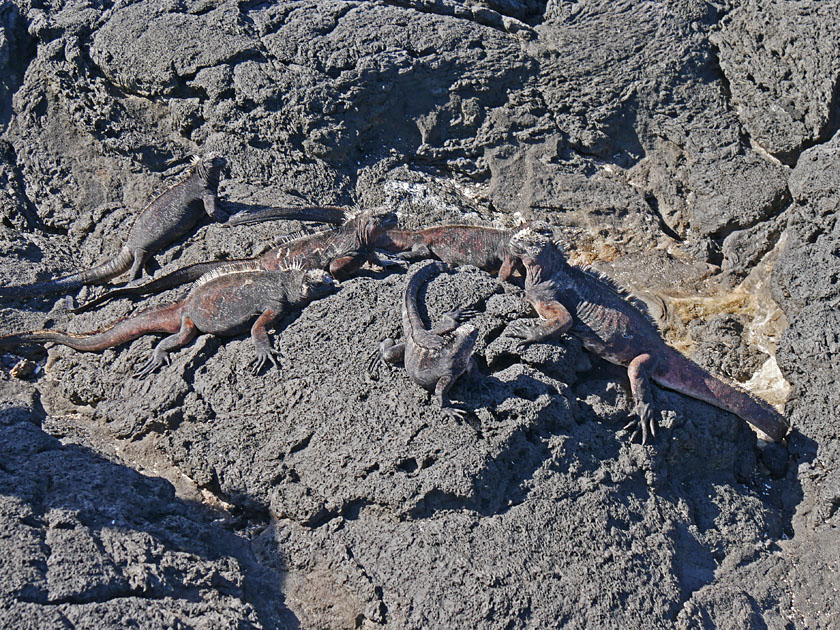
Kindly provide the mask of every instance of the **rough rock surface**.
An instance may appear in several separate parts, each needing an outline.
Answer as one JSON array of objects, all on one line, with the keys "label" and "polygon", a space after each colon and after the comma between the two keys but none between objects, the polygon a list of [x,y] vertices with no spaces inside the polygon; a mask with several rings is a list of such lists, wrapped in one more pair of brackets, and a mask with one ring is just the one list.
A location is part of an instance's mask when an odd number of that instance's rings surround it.
[{"label": "rough rock surface", "polygon": [[[0,283],[25,283],[92,265],[118,250],[136,212],[178,177],[191,154],[215,150],[230,161],[219,192],[231,211],[258,204],[329,203],[392,206],[406,225],[462,221],[511,225],[520,217],[549,219],[575,262],[595,265],[644,297],[669,340],[704,365],[785,404],[795,430],[786,445],[763,445],[739,419],[673,392],[654,389],[661,430],[653,445],[630,444],[622,430],[632,405],[624,370],[594,358],[568,336],[518,352],[502,332],[511,321],[531,315],[519,289],[469,267],[435,278],[421,294],[430,320],[458,305],[477,309],[479,377],[458,381],[451,394],[471,411],[464,422],[445,419],[399,368],[368,376],[365,362],[382,337],[400,335],[399,302],[406,275],[369,269],[276,327],[281,369],[253,376],[248,337],[200,338],[145,381],[130,378],[158,340],[150,336],[97,355],[56,347],[33,353],[37,368],[26,378],[14,353],[0,354],[0,429],[5,447],[0,455],[0,627],[422,628],[667,627],[830,628],[840,623],[840,439],[837,434],[840,361],[840,155],[837,3],[556,0],[234,2],[230,0],[40,2],[0,0]],[[155,256],[162,272],[195,261],[257,254],[300,225],[276,223],[236,229],[211,223]],[[81,332],[102,327],[136,308],[124,300],[72,317],[63,298],[35,298],[0,304],[0,333],[51,326]],[[141,307],[178,300],[178,290],[144,301]]]}]

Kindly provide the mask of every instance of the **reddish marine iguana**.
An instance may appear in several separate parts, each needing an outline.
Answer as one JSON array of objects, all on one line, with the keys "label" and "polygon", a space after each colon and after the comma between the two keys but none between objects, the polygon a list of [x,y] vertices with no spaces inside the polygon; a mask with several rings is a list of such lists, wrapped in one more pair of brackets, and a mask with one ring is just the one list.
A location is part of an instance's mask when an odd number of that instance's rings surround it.
[{"label": "reddish marine iguana", "polygon": [[[326,269],[338,280],[346,279],[367,261],[377,264],[384,264],[376,256],[370,243],[377,238],[381,231],[396,225],[396,215],[388,211],[379,209],[360,212],[336,228],[330,228],[291,239],[253,259],[261,268],[273,270],[293,263],[307,269]],[[234,261],[208,261],[187,266],[144,284],[124,287],[112,290],[78,307],[74,312],[78,313],[87,311],[98,305],[119,297],[158,293],[196,280],[206,273]]]},{"label": "reddish marine iguana", "polygon": [[195,158],[186,178],[173,186],[153,200],[137,217],[120,252],[115,256],[93,268],[50,281],[33,284],[0,288],[0,296],[24,297],[34,295],[72,291],[84,285],[102,283],[129,271],[129,281],[137,280],[142,274],[143,266],[153,253],[190,231],[205,213],[220,222],[225,216],[217,209],[216,200],[221,168],[226,164],[225,158],[212,151],[201,158]]},{"label": "reddish marine iguana", "polygon": [[509,279],[515,269],[522,264],[510,253],[509,243],[511,237],[527,226],[525,225],[512,229],[503,229],[484,226],[466,225],[441,225],[426,228],[414,229],[390,229],[383,232],[376,240],[375,247],[390,252],[396,252],[401,259],[411,261],[427,258],[436,258],[452,266],[472,265],[490,273],[498,273],[499,280],[505,281]]},{"label": "reddish marine iguana", "polygon": [[382,341],[377,352],[371,357],[370,370],[373,371],[375,363],[380,359],[390,363],[402,361],[411,380],[433,394],[444,415],[461,419],[466,412],[451,405],[446,396],[449,389],[465,371],[474,371],[475,365],[472,355],[478,332],[472,325],[460,323],[477,314],[473,310],[457,309],[444,315],[440,322],[431,329],[426,329],[418,313],[417,303],[419,288],[434,274],[444,272],[445,264],[438,262],[432,262],[412,273],[407,282],[402,305],[402,322],[405,341],[398,344],[388,337]]},{"label": "reddish marine iguana", "polygon": [[[629,428],[638,422],[641,428],[642,444],[646,442],[649,430],[655,436],[650,379],[659,384],[733,413],[777,441],[782,441],[789,429],[788,422],[765,402],[738,388],[726,383],[703,369],[664,342],[656,326],[636,304],[607,280],[568,263],[559,247],[548,238],[531,230],[522,230],[510,240],[511,252],[522,261],[526,270],[526,297],[540,317],[539,323],[517,322],[508,327],[507,335],[523,339],[520,345],[539,341],[551,335],[567,332],[578,337],[587,350],[613,363],[627,367],[635,406],[634,412],[638,418],[624,428]],[[631,439],[639,432],[638,426]]]},{"label": "reddish marine iguana", "polygon": [[148,362],[136,373],[135,377],[144,377],[168,361],[168,352],[189,343],[200,333],[235,335],[250,329],[257,356],[254,373],[258,372],[267,361],[276,366],[275,352],[268,339],[267,328],[293,308],[300,307],[330,292],[335,284],[329,274],[321,270],[286,269],[267,271],[252,262],[239,262],[216,270],[200,279],[185,299],[175,304],[123,319],[104,331],[80,335],[50,330],[21,333],[0,337],[0,347],[11,347],[33,343],[55,342],[84,352],[95,352],[128,342],[148,333],[170,333],[156,347]]},{"label": "reddish marine iguana", "polygon": [[383,232],[375,241],[375,247],[390,252],[397,252],[400,259],[411,261],[427,258],[436,258],[452,266],[465,265],[472,265],[491,273],[498,272],[499,279],[505,281],[511,276],[517,261],[509,252],[509,240],[522,227],[512,230],[481,226],[461,225],[442,225],[419,229],[390,229]]}]

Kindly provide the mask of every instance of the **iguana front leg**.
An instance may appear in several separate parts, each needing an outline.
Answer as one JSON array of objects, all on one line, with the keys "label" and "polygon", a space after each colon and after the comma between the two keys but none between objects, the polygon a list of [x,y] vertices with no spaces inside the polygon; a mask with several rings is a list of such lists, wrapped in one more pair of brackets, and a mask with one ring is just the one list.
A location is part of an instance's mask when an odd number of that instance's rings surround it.
[{"label": "iguana front leg", "polygon": [[516,261],[513,257],[508,254],[506,254],[503,259],[503,261],[498,272],[498,279],[501,281],[506,281],[509,279],[513,272]]},{"label": "iguana front leg", "polygon": [[429,331],[431,334],[440,336],[451,332],[457,328],[461,323],[478,315],[477,311],[473,309],[459,308],[444,314],[439,322]]},{"label": "iguana front leg", "polygon": [[438,404],[444,416],[455,419],[463,420],[466,414],[465,410],[455,407],[448,398],[447,393],[456,380],[452,375],[444,375],[438,381],[435,388],[434,397]]},{"label": "iguana front leg", "polygon": [[641,430],[641,443],[646,444],[649,431],[652,438],[656,437],[655,428],[656,424],[653,415],[652,402],[652,392],[650,384],[650,376],[655,368],[657,361],[649,354],[645,353],[634,358],[628,366],[628,375],[635,404],[633,413],[637,417],[631,421],[623,428],[627,430],[636,427],[630,437],[631,442]]},{"label": "iguana front leg", "polygon": [[412,262],[424,259],[435,258],[434,254],[428,246],[424,243],[415,243],[410,250],[398,253],[396,257],[403,259],[403,260]]},{"label": "iguana front leg", "polygon": [[552,335],[561,334],[570,329],[573,323],[572,314],[558,301],[537,302],[531,301],[540,316],[540,320],[533,320],[529,322],[521,320],[513,323],[506,328],[506,336],[519,338],[523,341],[517,342],[517,349],[521,351],[525,346],[542,340]]},{"label": "iguana front leg", "polygon": [[256,376],[266,363],[270,362],[274,367],[279,368],[275,357],[279,354],[272,346],[268,337],[267,329],[277,320],[281,313],[277,310],[269,308],[264,311],[256,320],[251,329],[251,338],[256,349],[257,358],[254,366],[251,372]]},{"label": "iguana front leg", "polygon": [[377,375],[379,371],[380,366],[383,361],[390,363],[398,363],[404,361],[405,347],[405,343],[396,343],[392,338],[386,338],[380,343],[378,348],[370,355],[367,363],[368,373],[371,376]]},{"label": "iguana front leg", "polygon": [[403,270],[407,270],[409,267],[409,262],[403,259],[397,254],[396,255],[382,250],[370,253],[369,261],[373,264],[385,268],[397,268]]},{"label": "iguana front leg", "polygon": [[371,265],[380,267],[381,269],[385,269],[389,267],[396,267],[402,269],[407,269],[408,266],[405,260],[395,260],[388,258],[384,258],[378,254],[378,253],[371,249],[367,255],[367,262]]},{"label": "iguana front leg", "polygon": [[203,204],[206,212],[211,218],[218,222],[225,222],[229,217],[219,210],[217,203],[216,194],[208,191],[202,197]]},{"label": "iguana front leg", "polygon": [[346,279],[360,268],[364,264],[366,257],[362,252],[352,252],[332,260],[329,265],[329,271],[332,276],[338,280]]}]

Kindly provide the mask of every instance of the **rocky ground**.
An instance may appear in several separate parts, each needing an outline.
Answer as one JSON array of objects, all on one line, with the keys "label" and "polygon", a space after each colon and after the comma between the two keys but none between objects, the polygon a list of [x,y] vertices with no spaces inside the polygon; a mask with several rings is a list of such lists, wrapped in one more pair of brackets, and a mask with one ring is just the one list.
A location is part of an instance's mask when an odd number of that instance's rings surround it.
[{"label": "rocky ground", "polygon": [[[426,628],[669,627],[827,628],[840,626],[840,385],[840,101],[840,2],[795,1],[437,0],[257,2],[212,0],[130,1],[0,0],[0,284],[30,283],[91,265],[118,251],[136,213],[175,180],[191,155],[215,149],[229,158],[220,193],[231,212],[254,205],[319,203],[391,206],[408,226],[450,221],[506,225],[535,216],[553,222],[573,261],[592,264],[647,300],[673,346],[778,405],[795,427],[786,447],[767,446],[739,419],[674,392],[654,390],[660,433],[653,445],[631,444],[621,430],[632,406],[624,371],[589,355],[569,336],[518,353],[502,332],[512,320],[530,316],[520,288],[468,267],[434,279],[423,296],[431,319],[459,304],[477,308],[479,378],[459,382],[452,394],[471,411],[465,422],[445,419],[399,368],[370,379],[364,363],[381,338],[400,334],[398,303],[406,275],[369,269],[276,328],[282,370],[251,375],[251,341],[201,336],[145,381],[131,378],[157,341],[150,336],[97,355],[56,347],[35,355],[36,374],[11,373],[19,357],[4,353],[0,378],[0,625],[12,628]],[[300,225],[275,223],[236,228],[210,223],[155,257],[163,272],[197,260],[254,255]],[[124,300],[76,317],[58,295],[0,304],[0,333],[50,326],[80,332],[99,328],[139,307]],[[166,304],[182,294],[176,290],[141,303]]]}]

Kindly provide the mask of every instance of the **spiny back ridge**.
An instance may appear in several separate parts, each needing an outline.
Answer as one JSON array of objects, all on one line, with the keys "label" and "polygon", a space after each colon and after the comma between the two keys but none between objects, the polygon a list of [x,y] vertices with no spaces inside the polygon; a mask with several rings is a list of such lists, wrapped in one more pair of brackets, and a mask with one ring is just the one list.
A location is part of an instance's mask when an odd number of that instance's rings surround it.
[{"label": "spiny back ridge", "polygon": [[243,261],[232,262],[212,270],[200,277],[193,286],[193,290],[219,277],[237,273],[245,273],[257,271],[265,271],[264,267],[257,260],[247,260]]},{"label": "spiny back ridge", "polygon": [[617,296],[637,310],[659,331],[659,326],[649,311],[648,305],[641,299],[625,288],[618,284],[611,278],[603,273],[589,266],[575,267],[584,274],[597,281]]}]

